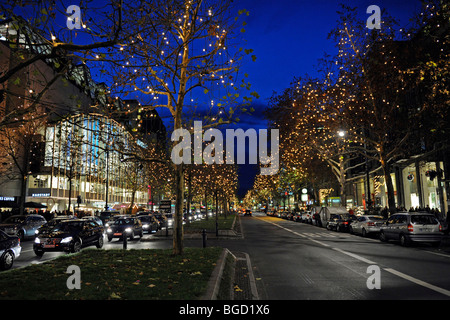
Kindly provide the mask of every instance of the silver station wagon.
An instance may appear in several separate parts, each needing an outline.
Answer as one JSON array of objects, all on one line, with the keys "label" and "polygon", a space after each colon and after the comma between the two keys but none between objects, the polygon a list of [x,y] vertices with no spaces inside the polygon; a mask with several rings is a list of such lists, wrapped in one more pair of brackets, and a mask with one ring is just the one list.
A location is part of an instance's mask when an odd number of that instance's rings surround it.
[{"label": "silver station wagon", "polygon": [[423,242],[430,243],[434,246],[439,246],[443,236],[442,227],[438,220],[432,214],[416,212],[411,213],[407,212],[400,212],[402,213],[397,213],[388,218],[385,223],[380,229],[380,240],[382,241],[395,240],[400,241],[400,245],[407,246],[415,242]]}]

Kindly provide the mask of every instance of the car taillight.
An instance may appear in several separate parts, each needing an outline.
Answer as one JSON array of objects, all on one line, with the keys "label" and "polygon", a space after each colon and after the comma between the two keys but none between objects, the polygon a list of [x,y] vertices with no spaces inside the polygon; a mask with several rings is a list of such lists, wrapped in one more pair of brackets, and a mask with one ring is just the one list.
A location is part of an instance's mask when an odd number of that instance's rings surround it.
[{"label": "car taillight", "polygon": [[409,232],[413,232],[413,226],[410,222],[410,224],[408,224],[407,228]]},{"label": "car taillight", "polygon": [[367,225],[370,226],[375,226],[375,223],[373,222],[368,222]]},{"label": "car taillight", "polygon": [[442,232],[443,230],[442,226],[443,225],[439,224],[439,232]]},{"label": "car taillight", "polygon": [[346,221],[344,221],[343,224],[345,224],[345,225],[349,223]]}]

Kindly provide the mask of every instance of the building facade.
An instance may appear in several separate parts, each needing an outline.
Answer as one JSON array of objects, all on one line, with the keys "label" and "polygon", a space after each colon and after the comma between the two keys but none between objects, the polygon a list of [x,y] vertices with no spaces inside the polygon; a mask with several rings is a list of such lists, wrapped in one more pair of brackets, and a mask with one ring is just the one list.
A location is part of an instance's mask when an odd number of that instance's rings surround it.
[{"label": "building facade", "polygon": [[[143,206],[148,203],[147,186],[141,173],[142,165],[131,155],[144,153],[149,144],[162,140],[165,135],[165,126],[156,111],[140,114],[139,101],[124,101],[118,98],[109,96],[106,85],[94,82],[87,65],[68,58],[62,54],[55,58],[49,59],[41,58],[18,70],[0,85],[0,127],[2,138],[0,142],[0,208],[23,208],[25,202],[36,203],[52,211],[79,210],[91,212],[107,208],[125,211],[130,205]],[[0,25],[0,70],[4,74],[19,64],[21,59],[31,58],[48,50],[46,40],[22,24],[14,25],[14,21],[7,21]],[[135,112],[128,113],[130,106]]]}]

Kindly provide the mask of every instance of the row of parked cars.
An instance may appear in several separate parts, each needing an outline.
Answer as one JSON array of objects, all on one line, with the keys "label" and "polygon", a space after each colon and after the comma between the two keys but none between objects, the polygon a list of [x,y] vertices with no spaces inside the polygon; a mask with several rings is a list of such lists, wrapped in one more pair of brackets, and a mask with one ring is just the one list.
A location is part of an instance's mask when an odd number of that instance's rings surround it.
[{"label": "row of parked cars", "polygon": [[127,216],[109,212],[98,216],[86,216],[80,219],[73,216],[58,216],[47,222],[43,216],[34,214],[11,216],[0,224],[0,270],[6,270],[11,268],[15,259],[19,258],[21,251],[20,242],[27,239],[34,239],[33,250],[37,256],[42,256],[45,252],[52,251],[77,252],[83,247],[94,245],[98,248],[102,248],[105,234],[109,242],[116,238],[133,240],[137,236],[142,237],[144,233],[151,233],[160,229],[165,225],[170,224],[167,218],[145,212],[135,216]]},{"label": "row of parked cars", "polygon": [[308,223],[321,227],[340,232],[347,232],[364,236],[371,234],[378,235],[380,240],[384,242],[391,240],[399,241],[401,245],[407,246],[413,243],[422,242],[429,243],[434,246],[438,246],[441,244],[444,234],[448,234],[448,226],[446,221],[438,220],[434,215],[427,212],[398,212],[392,215],[387,219],[379,215],[358,215],[350,214],[345,207],[314,207],[309,210],[303,211],[296,213],[284,213],[278,214],[271,212],[267,214],[294,221]]}]

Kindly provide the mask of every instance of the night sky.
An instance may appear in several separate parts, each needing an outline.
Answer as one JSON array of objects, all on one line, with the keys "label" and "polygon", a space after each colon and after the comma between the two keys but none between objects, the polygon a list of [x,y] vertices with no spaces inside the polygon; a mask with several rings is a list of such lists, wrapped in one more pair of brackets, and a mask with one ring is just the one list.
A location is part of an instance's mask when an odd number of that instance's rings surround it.
[{"label": "night sky", "polygon": [[[248,73],[248,81],[252,84],[251,91],[256,91],[261,97],[257,100],[253,100],[252,106],[256,111],[251,115],[238,115],[241,121],[230,128],[255,129],[267,128],[267,122],[263,116],[263,112],[267,106],[269,98],[275,93],[282,93],[284,89],[288,88],[293,79],[308,74],[313,76],[316,74],[315,67],[325,53],[334,55],[336,50],[332,41],[327,39],[328,33],[337,26],[339,3],[359,7],[361,21],[366,21],[369,16],[366,12],[367,7],[374,4],[388,11],[390,15],[399,20],[400,24],[399,29],[411,27],[409,20],[415,13],[420,12],[421,4],[419,0],[361,0],[355,1],[337,0],[235,0],[236,12],[240,9],[245,9],[250,12],[246,20],[245,32],[242,36],[246,42],[241,45],[245,48],[254,50],[252,54],[256,55],[256,62],[245,58],[239,73]],[[255,165],[243,165],[240,171],[240,189],[239,193],[242,197],[248,189],[252,187],[257,168]],[[172,126],[170,113],[163,108],[156,109],[168,127]],[[102,79],[93,78],[100,83]],[[80,37],[79,42],[84,38]]]},{"label": "night sky", "polygon": [[[327,39],[329,32],[337,26],[339,3],[360,8],[361,18],[365,22],[369,16],[366,12],[368,6],[375,4],[387,10],[391,16],[400,20],[400,28],[407,28],[411,26],[410,19],[416,12],[420,12],[421,4],[418,0],[337,1],[333,0],[318,0],[312,1],[298,0],[294,1],[290,0],[241,0],[236,2],[237,6],[250,11],[244,36],[247,41],[246,47],[253,49],[257,58],[255,62],[248,61],[243,65],[242,70],[249,74],[249,80],[252,84],[252,90],[256,90],[261,98],[253,103],[253,107],[256,111],[250,116],[241,117],[241,122],[237,125],[243,129],[250,128],[267,128],[267,123],[262,116],[262,112],[266,107],[269,99],[275,92],[280,93],[289,86],[294,77],[298,77],[306,74],[315,75],[315,67],[318,61],[326,53],[334,55],[336,50],[332,41]],[[252,187],[256,170],[255,166],[244,165],[240,171],[240,196],[245,195],[246,190]]]}]

